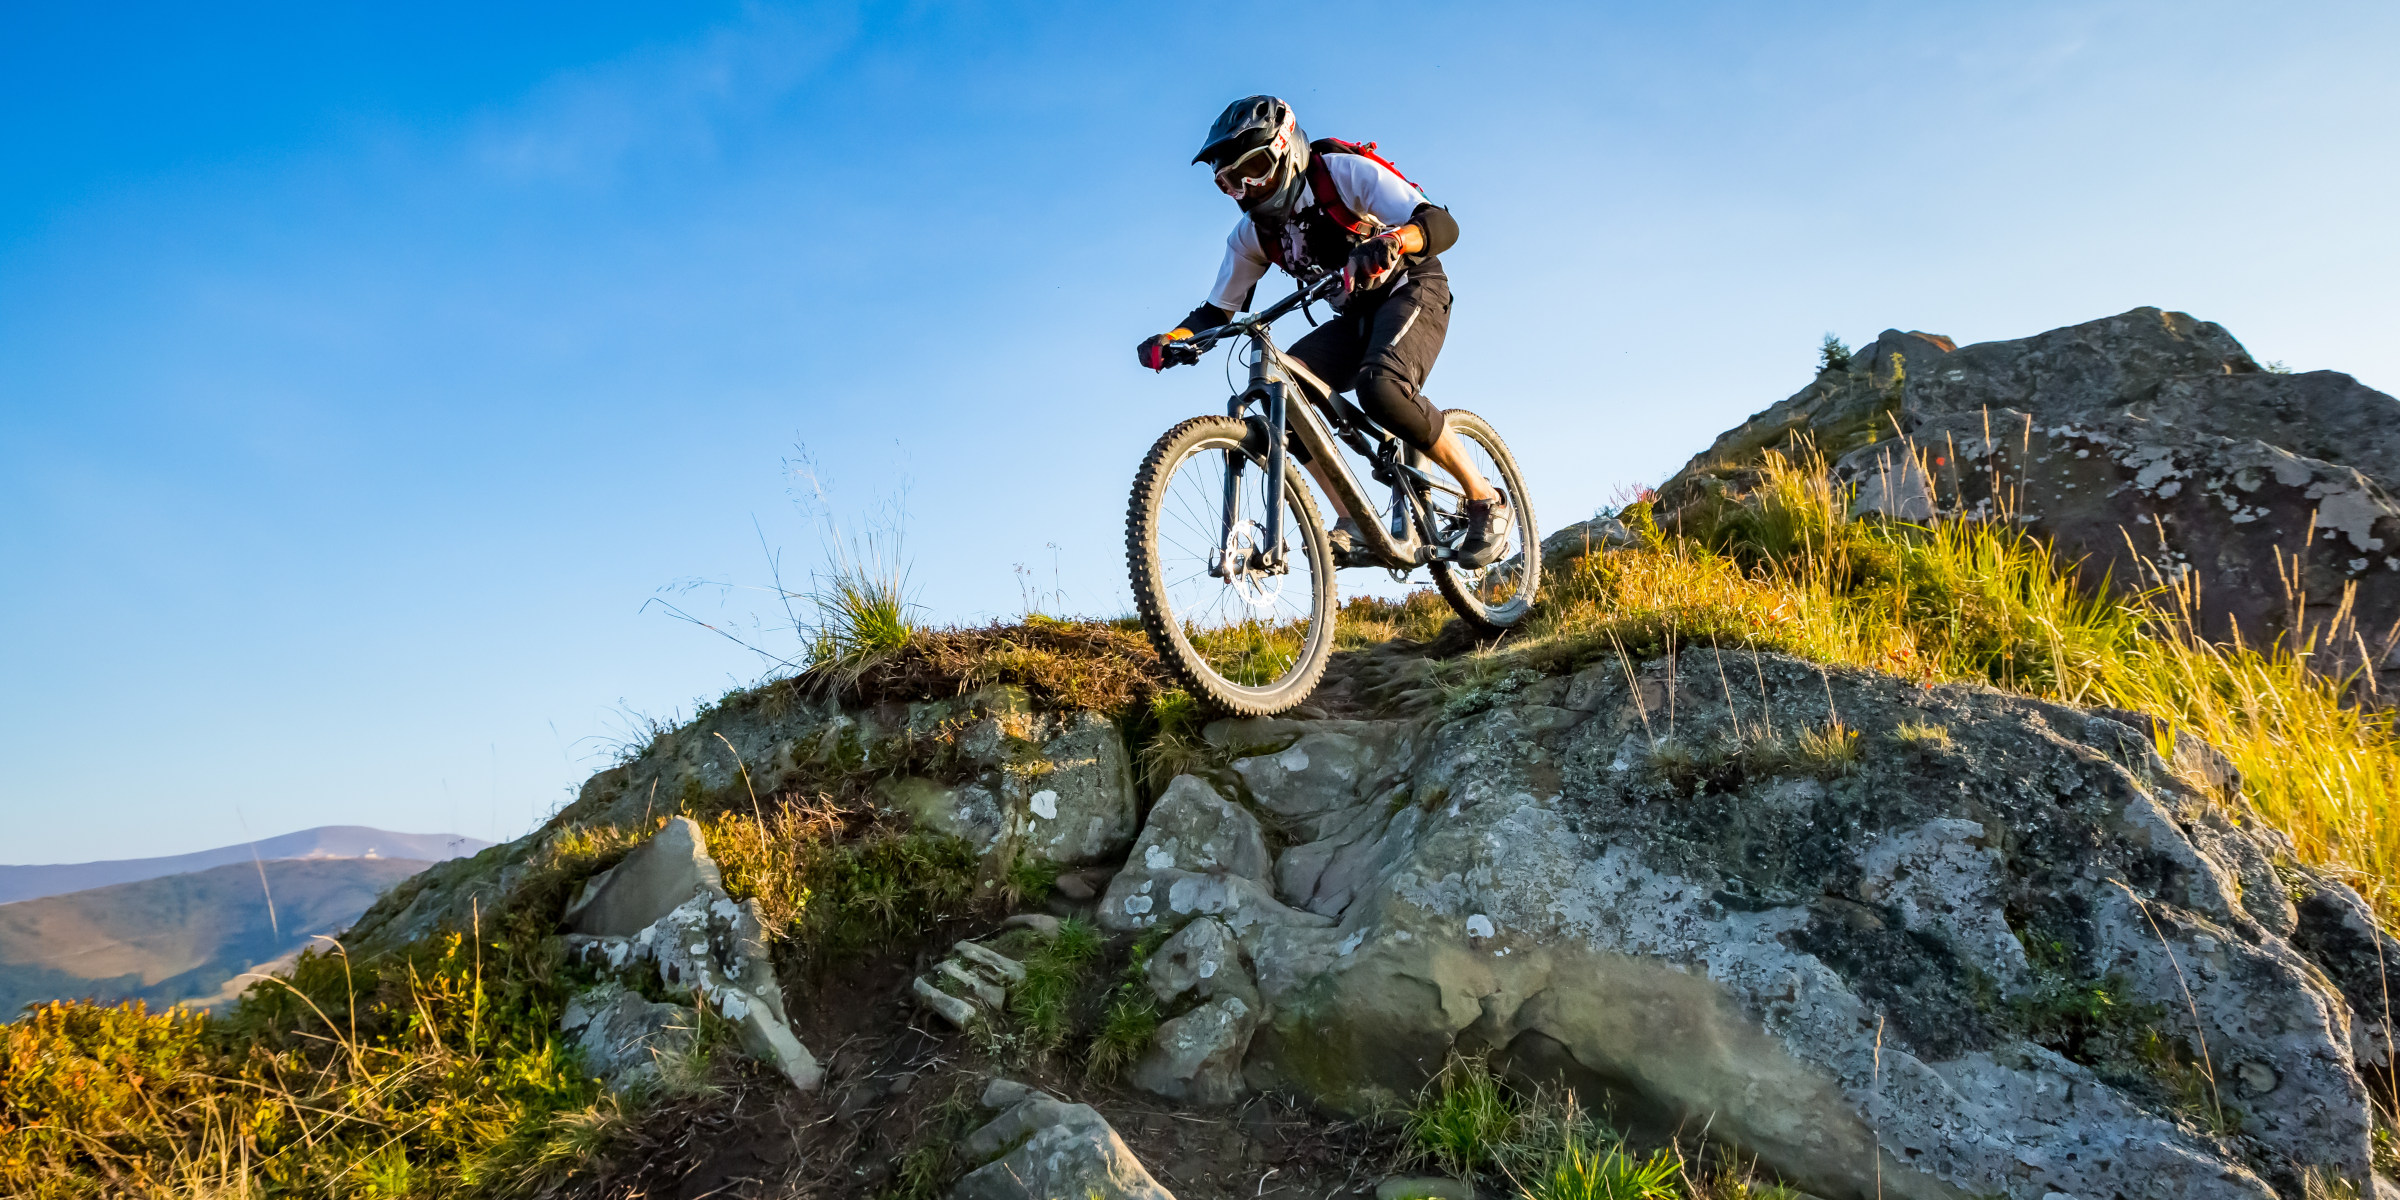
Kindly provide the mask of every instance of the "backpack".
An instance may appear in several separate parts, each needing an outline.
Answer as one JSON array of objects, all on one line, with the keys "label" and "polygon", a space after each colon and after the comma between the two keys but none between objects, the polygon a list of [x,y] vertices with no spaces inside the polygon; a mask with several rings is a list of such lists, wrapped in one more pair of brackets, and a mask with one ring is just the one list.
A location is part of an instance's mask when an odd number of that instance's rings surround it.
[{"label": "backpack", "polygon": [[[1314,208],[1352,237],[1364,237],[1370,231],[1366,221],[1342,203],[1325,157],[1334,154],[1352,154],[1362,156],[1382,166],[1413,188],[1418,187],[1393,164],[1376,153],[1377,143],[1353,143],[1333,138],[1323,138],[1310,141],[1311,158],[1306,172]],[[1274,265],[1287,268],[1281,239],[1261,236],[1261,248]]]}]

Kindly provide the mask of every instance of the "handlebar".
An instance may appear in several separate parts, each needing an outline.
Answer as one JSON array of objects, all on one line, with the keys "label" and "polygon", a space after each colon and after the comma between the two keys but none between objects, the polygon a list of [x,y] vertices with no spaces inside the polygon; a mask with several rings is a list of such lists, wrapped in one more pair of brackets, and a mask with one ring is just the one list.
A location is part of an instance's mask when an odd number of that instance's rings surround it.
[{"label": "handlebar", "polygon": [[1267,326],[1296,309],[1319,300],[1329,299],[1340,292],[1344,285],[1343,275],[1334,271],[1305,284],[1284,298],[1245,319],[1238,319],[1196,334],[1190,338],[1168,344],[1165,348],[1165,357],[1171,362],[1193,364],[1218,342],[1228,337],[1247,334]]}]

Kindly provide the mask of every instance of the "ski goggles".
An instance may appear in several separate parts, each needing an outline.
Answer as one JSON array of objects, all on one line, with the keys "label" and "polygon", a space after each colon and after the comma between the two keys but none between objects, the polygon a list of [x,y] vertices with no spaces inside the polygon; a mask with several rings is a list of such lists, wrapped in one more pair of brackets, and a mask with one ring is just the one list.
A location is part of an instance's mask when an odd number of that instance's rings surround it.
[{"label": "ski goggles", "polygon": [[1254,185],[1271,181],[1275,174],[1279,160],[1274,143],[1270,141],[1252,149],[1215,170],[1214,175],[1216,185],[1228,196],[1239,199]]}]

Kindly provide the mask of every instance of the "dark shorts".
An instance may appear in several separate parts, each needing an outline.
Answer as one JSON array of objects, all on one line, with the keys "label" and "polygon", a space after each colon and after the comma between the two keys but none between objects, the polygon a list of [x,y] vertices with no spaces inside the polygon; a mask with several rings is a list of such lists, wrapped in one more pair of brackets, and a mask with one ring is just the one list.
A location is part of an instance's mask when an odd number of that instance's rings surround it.
[{"label": "dark shorts", "polygon": [[1420,451],[1429,449],[1445,429],[1441,413],[1420,392],[1445,340],[1451,300],[1447,279],[1436,262],[1411,270],[1408,279],[1364,311],[1341,313],[1295,342],[1287,351],[1338,391],[1349,391],[1369,417]]}]

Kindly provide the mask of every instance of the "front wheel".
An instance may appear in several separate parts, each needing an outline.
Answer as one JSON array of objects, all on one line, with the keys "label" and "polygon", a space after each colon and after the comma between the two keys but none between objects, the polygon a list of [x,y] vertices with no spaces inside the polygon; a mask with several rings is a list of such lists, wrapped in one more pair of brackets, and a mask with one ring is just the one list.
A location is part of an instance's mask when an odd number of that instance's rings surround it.
[{"label": "front wheel", "polygon": [[1184,421],[1161,437],[1142,464],[1133,488],[1127,519],[1127,547],[1133,592],[1147,635],[1172,670],[1196,695],[1237,716],[1271,716],[1300,704],[1317,685],[1335,645],[1336,601],[1332,560],[1325,530],[1299,469],[1287,461],[1279,546],[1268,546],[1264,448],[1250,445],[1250,428],[1239,419],[1211,416]]},{"label": "front wheel", "polygon": [[[1504,491],[1514,516],[1503,555],[1489,566],[1471,570],[1438,560],[1430,568],[1438,589],[1455,611],[1480,634],[1494,634],[1514,626],[1529,613],[1540,579],[1540,542],[1534,512],[1520,472],[1505,443],[1488,422],[1466,410],[1449,410],[1446,425],[1466,443],[1469,458],[1477,471]],[[1443,491],[1433,492],[1436,522],[1446,531],[1462,528],[1466,519],[1459,498]]]}]

